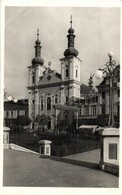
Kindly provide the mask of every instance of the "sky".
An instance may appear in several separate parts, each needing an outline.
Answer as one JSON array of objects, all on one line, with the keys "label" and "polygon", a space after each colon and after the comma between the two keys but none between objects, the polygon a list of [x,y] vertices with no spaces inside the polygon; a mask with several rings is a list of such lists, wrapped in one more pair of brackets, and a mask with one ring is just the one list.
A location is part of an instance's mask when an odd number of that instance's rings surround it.
[{"label": "sky", "polygon": [[[91,7],[21,7],[14,7],[10,6],[5,8],[5,57],[4,76],[4,80],[5,90],[11,95],[18,99],[23,98],[27,98],[28,74],[28,69],[27,67],[31,65],[31,62],[35,55],[35,51],[34,47],[37,33],[37,28],[39,28],[41,45],[42,45],[41,56],[44,60],[44,65],[48,68],[48,62],[51,61],[51,68],[57,70],[60,74],[61,70],[60,58],[64,57],[63,53],[67,47],[67,38],[68,30],[70,26],[70,17],[72,14],[73,22],[73,27],[75,31],[75,47],[79,52],[78,57],[82,60],[81,67],[81,82],[87,85],[90,74],[93,74],[102,66],[108,61],[108,52],[112,50],[114,54],[113,58],[118,65],[120,62],[120,8],[101,7],[95,8]],[[97,81],[94,77],[94,85],[96,85],[101,81]]]}]

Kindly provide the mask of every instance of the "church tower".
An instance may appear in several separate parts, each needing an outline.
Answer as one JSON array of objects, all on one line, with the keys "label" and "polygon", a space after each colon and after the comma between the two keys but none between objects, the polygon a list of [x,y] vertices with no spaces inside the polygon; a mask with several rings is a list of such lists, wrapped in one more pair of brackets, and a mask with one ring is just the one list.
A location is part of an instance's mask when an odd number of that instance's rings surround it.
[{"label": "church tower", "polygon": [[38,84],[39,80],[39,79],[43,74],[43,72],[45,69],[43,65],[44,63],[44,61],[41,57],[41,48],[42,48],[40,44],[41,44],[40,40],[39,39],[39,29],[37,29],[37,40],[35,42],[35,56],[32,60],[32,65],[28,67],[29,69],[29,82],[28,80],[29,86],[33,86]]},{"label": "church tower", "polygon": [[43,73],[45,70],[46,69],[44,65],[43,67],[44,61],[41,57],[41,43],[39,39],[39,29],[37,29],[37,40],[35,42],[35,56],[32,60],[32,62],[31,66],[28,67],[29,71],[28,72],[28,93],[29,99],[28,97],[29,101],[29,116],[32,121],[33,121],[32,124],[32,130],[34,127],[34,120],[36,116],[38,113],[38,107],[39,97],[38,84],[40,79],[43,75]]},{"label": "church tower", "polygon": [[[74,44],[75,39],[74,30],[72,27],[72,17],[71,15],[70,24],[70,28],[69,28],[67,37],[68,39],[68,47],[64,52],[64,58],[60,59],[61,61],[61,71],[62,81],[65,81],[63,82],[69,86],[63,88],[66,90],[61,94],[63,95],[63,93],[67,96],[67,98],[75,97],[78,98],[80,97],[80,87],[81,83],[80,78],[80,72],[81,60],[76,56],[78,56],[78,52],[75,48],[75,42]],[[66,89],[67,87],[67,91]]]}]

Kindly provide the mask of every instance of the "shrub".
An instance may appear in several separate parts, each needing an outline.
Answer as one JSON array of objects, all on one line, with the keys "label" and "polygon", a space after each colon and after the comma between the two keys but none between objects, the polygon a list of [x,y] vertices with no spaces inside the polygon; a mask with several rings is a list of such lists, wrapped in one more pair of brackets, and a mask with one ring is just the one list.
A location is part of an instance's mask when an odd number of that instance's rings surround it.
[{"label": "shrub", "polygon": [[104,127],[108,125],[108,119],[106,118],[102,115],[98,115],[97,119],[96,120],[96,124],[99,126]]}]

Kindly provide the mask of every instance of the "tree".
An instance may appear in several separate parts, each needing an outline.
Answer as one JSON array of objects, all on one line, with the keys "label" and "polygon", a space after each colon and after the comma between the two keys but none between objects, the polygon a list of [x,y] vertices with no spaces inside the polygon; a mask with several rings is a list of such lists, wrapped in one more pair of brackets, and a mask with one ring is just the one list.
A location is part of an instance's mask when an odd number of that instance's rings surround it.
[{"label": "tree", "polygon": [[50,122],[50,117],[43,114],[41,115],[37,115],[35,119],[35,122],[37,122],[39,126],[39,131],[41,128],[41,133],[42,131],[42,127],[43,127],[48,124],[49,120]]},{"label": "tree", "polygon": [[104,127],[108,125],[108,119],[106,118],[102,115],[98,115],[98,117],[96,119],[96,124],[102,127]]},{"label": "tree", "polygon": [[24,125],[25,126],[28,126],[31,122],[31,120],[28,116],[22,115],[21,115],[17,117],[18,124],[19,124],[22,130],[23,130]]},{"label": "tree", "polygon": [[67,133],[69,128],[68,121],[67,120],[63,120],[57,125],[56,129],[57,128],[60,133]]}]

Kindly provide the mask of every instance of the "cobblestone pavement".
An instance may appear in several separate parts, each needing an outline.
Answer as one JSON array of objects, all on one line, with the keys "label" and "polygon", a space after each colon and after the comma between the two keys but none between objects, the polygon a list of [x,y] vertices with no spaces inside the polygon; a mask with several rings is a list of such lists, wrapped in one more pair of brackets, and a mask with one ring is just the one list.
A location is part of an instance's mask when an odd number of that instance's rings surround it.
[{"label": "cobblestone pavement", "polygon": [[[39,154],[34,154],[13,150],[4,150],[4,157],[3,182],[3,186],[13,186],[30,187],[28,186],[37,187],[35,186],[42,187],[118,187],[118,184],[119,178],[111,174],[103,172],[99,170],[94,169],[62,162],[47,158],[39,158]],[[81,158],[79,157],[78,156],[81,154],[78,154],[76,158]],[[72,157],[70,155],[69,158],[73,158],[73,154]]]}]

